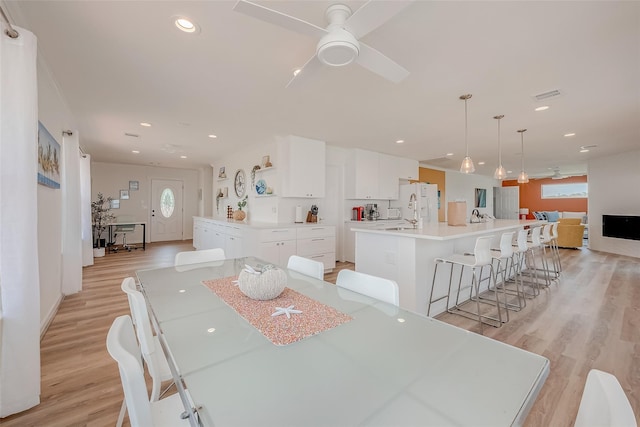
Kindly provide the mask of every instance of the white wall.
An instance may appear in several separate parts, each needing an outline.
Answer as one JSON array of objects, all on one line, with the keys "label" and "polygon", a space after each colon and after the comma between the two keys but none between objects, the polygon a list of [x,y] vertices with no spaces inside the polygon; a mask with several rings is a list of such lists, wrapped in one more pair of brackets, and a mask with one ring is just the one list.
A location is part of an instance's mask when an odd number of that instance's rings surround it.
[{"label": "white wall", "polygon": [[[39,243],[37,248],[39,257],[41,329],[45,328],[54,316],[63,295],[62,283],[63,261],[76,271],[67,270],[66,279],[77,283],[68,283],[70,289],[80,290],[81,273],[82,262],[80,249],[81,241],[77,240],[78,250],[71,251],[74,257],[63,259],[63,210],[74,216],[79,229],[80,222],[78,201],[79,194],[70,195],[69,205],[63,208],[63,190],[38,185],[38,233]],[[37,63],[38,83],[38,118],[61,146],[63,153],[63,172],[75,177],[79,177],[79,158],[75,155],[78,149],[76,144],[65,147],[62,135],[62,130],[71,130],[77,134],[75,119],[69,109],[66,102],[43,59],[39,55]],[[61,176],[61,185],[69,185],[67,179]],[[77,185],[73,184],[73,191],[77,190]],[[74,153],[67,152],[72,149]]]},{"label": "white wall", "polygon": [[467,221],[470,218],[471,212],[474,208],[475,200],[475,188],[482,188],[487,190],[486,197],[486,208],[478,208],[480,213],[493,215],[493,186],[501,186],[500,181],[490,177],[473,174],[465,174],[455,171],[445,170],[446,190],[446,200],[443,201],[446,213],[446,204],[450,201],[456,201],[465,200],[467,207]]},{"label": "white wall", "polygon": [[589,245],[590,249],[640,258],[640,241],[606,237],[602,237],[602,214],[640,216],[640,198],[637,193],[640,186],[640,150],[607,157],[589,160],[588,167],[589,201],[588,199]]},{"label": "white wall", "polygon": [[[147,222],[146,232],[147,236],[146,241],[150,243],[150,225],[151,183],[153,179],[182,180],[184,185],[183,200],[183,239],[191,239],[193,235],[193,216],[199,216],[199,180],[203,170],[169,168],[111,163],[97,162],[92,162],[91,170],[92,180],[92,201],[96,198],[98,192],[102,193],[105,198],[109,197],[119,199],[120,190],[129,190],[129,181],[139,181],[139,190],[129,192],[130,200],[120,200],[120,208],[111,210],[115,216],[126,215],[137,221]],[[127,234],[127,242],[132,243],[142,242],[142,227],[136,227],[136,232]],[[105,232],[103,239],[107,237]]]}]

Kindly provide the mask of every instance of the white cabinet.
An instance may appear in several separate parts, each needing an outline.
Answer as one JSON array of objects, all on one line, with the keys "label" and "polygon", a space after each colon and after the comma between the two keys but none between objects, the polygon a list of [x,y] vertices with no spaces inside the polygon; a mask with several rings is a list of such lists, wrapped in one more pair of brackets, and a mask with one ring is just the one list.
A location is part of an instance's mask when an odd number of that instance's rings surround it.
[{"label": "white cabinet", "polygon": [[194,235],[193,240],[195,249],[199,250],[215,248],[222,248],[225,252],[226,258],[237,258],[245,256],[243,244],[243,229],[239,226],[225,224],[212,220],[198,218],[194,220]]},{"label": "white cabinet", "polygon": [[355,148],[350,154],[345,175],[345,193],[347,199],[364,199],[397,200],[399,196],[399,179],[418,180],[418,161]]},{"label": "white cabinet", "polygon": [[329,271],[335,268],[335,249],[336,245],[335,236],[335,226],[304,226],[297,229],[297,255],[317,261],[323,262],[325,271]]},{"label": "white cabinet", "polygon": [[397,157],[387,155],[383,154],[379,154],[378,163],[378,198],[386,200],[397,200],[399,197],[399,187],[398,168]]},{"label": "white cabinet", "polygon": [[325,142],[294,136],[289,136],[278,141],[278,149],[281,174],[281,189],[279,193],[283,197],[321,198],[325,196],[326,154]]},{"label": "white cabinet", "polygon": [[379,186],[378,182],[379,172],[379,153],[358,149],[354,149],[350,154],[345,175],[345,194],[347,199],[379,199]]},{"label": "white cabinet", "polygon": [[350,230],[353,228],[382,229],[409,225],[405,220],[382,220],[380,221],[345,221],[343,253],[343,260],[346,261],[355,263],[355,255],[356,251],[355,244],[355,232]]},{"label": "white cabinet", "polygon": [[296,228],[275,228],[273,229],[263,229],[258,231],[255,243],[259,248],[257,252],[256,256],[268,262],[284,267],[287,265],[289,257],[296,254]]},{"label": "white cabinet", "polygon": [[397,178],[401,179],[412,180],[419,180],[419,165],[417,160],[399,157],[390,156],[394,158],[393,162],[394,163],[397,175]]}]

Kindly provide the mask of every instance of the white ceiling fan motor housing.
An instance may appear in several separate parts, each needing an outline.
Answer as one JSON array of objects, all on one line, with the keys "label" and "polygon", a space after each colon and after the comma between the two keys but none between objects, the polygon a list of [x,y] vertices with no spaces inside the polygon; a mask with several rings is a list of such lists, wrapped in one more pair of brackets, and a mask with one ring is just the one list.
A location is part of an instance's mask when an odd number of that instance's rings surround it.
[{"label": "white ceiling fan motor housing", "polygon": [[356,38],[349,32],[345,30],[342,26],[352,13],[350,8],[344,5],[337,4],[329,7],[326,12],[326,16],[329,22],[327,29],[330,32],[319,40],[316,52],[319,59],[322,63],[331,66],[341,66],[349,64],[355,60],[359,55],[360,47]]}]

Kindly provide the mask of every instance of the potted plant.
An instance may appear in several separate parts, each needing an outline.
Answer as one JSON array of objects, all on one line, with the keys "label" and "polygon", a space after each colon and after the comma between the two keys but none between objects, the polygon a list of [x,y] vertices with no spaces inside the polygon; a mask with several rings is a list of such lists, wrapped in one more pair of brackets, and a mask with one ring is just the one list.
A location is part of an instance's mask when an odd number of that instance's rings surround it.
[{"label": "potted plant", "polygon": [[110,206],[112,198],[108,197],[106,200],[101,193],[98,193],[96,200],[91,203],[92,222],[93,226],[94,247],[93,251],[94,253],[94,257],[101,257],[105,255],[105,247],[101,245],[104,241],[102,235],[108,226],[116,218],[111,212]]},{"label": "potted plant", "polygon": [[242,210],[247,204],[247,200],[248,196],[245,196],[244,198],[238,201],[238,210],[234,211],[233,214],[233,218],[234,220],[243,221],[246,217],[246,213]]}]

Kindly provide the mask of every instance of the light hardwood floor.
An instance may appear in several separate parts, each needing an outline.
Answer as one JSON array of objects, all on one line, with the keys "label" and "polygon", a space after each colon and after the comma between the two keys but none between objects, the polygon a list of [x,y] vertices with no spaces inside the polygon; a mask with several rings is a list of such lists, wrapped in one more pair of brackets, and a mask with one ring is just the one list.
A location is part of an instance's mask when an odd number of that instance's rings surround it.
[{"label": "light hardwood floor", "polygon": [[[613,373],[618,377],[636,413],[640,416],[640,259],[582,250],[561,249],[564,271],[560,286],[554,285],[528,304],[520,313],[512,313],[510,322],[499,328],[485,327],[484,335],[542,355],[551,360],[551,372],[526,422],[526,426],[571,426],[577,410],[587,373],[593,367]],[[122,399],[122,391],[117,367],[106,351],[105,340],[108,329],[116,316],[128,313],[128,302],[120,287],[123,277],[135,275],[135,270],[173,265],[174,253],[192,248],[190,242],[149,244],[146,251],[140,250],[109,255],[96,261],[96,265],[83,269],[83,291],[65,298],[41,343],[42,387],[41,404],[30,410],[0,420],[1,426],[114,426]],[[476,322],[448,314],[440,317],[443,321],[477,332]],[[338,268],[324,278],[333,283],[340,268],[353,268],[353,264],[339,262]],[[487,393],[492,392],[488,383]]]}]

